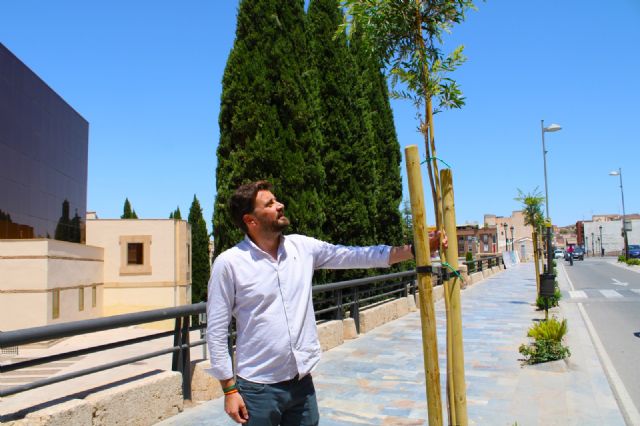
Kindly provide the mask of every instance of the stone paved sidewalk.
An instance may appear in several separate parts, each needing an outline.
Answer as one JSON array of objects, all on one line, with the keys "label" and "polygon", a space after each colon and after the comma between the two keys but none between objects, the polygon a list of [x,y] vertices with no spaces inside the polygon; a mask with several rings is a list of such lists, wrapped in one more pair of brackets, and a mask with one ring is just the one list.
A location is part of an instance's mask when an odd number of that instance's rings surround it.
[{"label": "stone paved sidewalk", "polygon": [[[582,425],[625,425],[579,312],[573,304],[563,304],[549,313],[569,320],[568,344],[573,352],[570,359],[536,366],[522,366],[518,346],[527,341],[526,332],[534,321],[545,316],[533,306],[536,288],[533,263],[518,265],[470,287],[462,292],[465,362],[469,422],[473,425]],[[323,426],[378,425],[425,425],[427,415],[419,312],[414,312],[325,353],[314,375]],[[196,406],[173,418],[164,421],[161,425],[232,425],[223,410],[223,401],[219,399]],[[444,304],[441,300],[436,305],[443,404],[447,398],[444,389],[446,378]]]}]

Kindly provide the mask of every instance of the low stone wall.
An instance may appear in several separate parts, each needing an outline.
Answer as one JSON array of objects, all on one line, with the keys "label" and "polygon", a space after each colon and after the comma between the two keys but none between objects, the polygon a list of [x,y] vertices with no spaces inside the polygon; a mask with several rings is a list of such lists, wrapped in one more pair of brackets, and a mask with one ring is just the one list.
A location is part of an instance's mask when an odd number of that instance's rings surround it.
[{"label": "low stone wall", "polygon": [[175,372],[161,372],[161,373],[112,388],[91,394],[83,399],[74,399],[27,414],[23,419],[2,423],[11,426],[49,426],[90,425],[94,426],[115,425],[149,426],[177,414],[183,410],[184,404],[182,392],[182,379],[180,374]]}]

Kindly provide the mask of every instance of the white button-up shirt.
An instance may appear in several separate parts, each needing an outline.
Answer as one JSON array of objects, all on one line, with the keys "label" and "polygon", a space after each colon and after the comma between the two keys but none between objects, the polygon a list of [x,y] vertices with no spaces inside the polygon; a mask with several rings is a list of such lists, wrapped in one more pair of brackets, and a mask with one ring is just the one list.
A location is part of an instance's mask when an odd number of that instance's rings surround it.
[{"label": "white button-up shirt", "polygon": [[296,374],[305,375],[311,372],[319,361],[321,350],[318,339],[312,300],[312,277],[315,269],[335,269],[389,267],[390,246],[350,247],[335,245],[300,235],[283,236],[275,259],[255,245],[248,237],[216,258],[208,285],[207,318],[207,341],[211,356],[212,374],[219,379],[233,378],[232,362],[228,352],[227,333],[232,314],[236,319],[237,337],[236,350],[237,374],[245,379],[260,383],[275,383],[293,378]]}]

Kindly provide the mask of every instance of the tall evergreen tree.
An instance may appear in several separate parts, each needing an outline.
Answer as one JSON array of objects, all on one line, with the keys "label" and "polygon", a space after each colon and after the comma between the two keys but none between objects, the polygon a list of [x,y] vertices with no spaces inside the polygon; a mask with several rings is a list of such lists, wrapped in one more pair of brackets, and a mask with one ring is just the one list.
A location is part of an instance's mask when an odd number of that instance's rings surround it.
[{"label": "tall evergreen tree", "polygon": [[367,117],[373,133],[373,152],[375,172],[375,207],[372,213],[372,220],[376,229],[376,237],[382,242],[392,245],[402,244],[403,239],[403,232],[400,205],[402,198],[402,185],[400,169],[401,165],[401,154],[395,128],[393,115],[389,100],[389,93],[385,76],[382,72],[382,62],[365,45],[360,35],[356,34],[351,41],[350,47],[358,67],[357,78],[362,95],[368,104]]},{"label": "tall evergreen tree", "polygon": [[204,220],[202,208],[194,193],[194,197],[189,212],[188,221],[191,226],[192,246],[191,244],[192,256],[192,302],[195,303],[206,300],[207,296],[207,284],[210,276],[209,249],[209,238],[205,220]]},{"label": "tall evergreen tree", "polygon": [[170,214],[170,218],[181,220],[182,219],[180,210],[179,206],[178,206],[175,211],[174,211]]},{"label": "tall evergreen tree", "polygon": [[243,0],[239,7],[237,22],[236,38],[225,68],[219,120],[220,136],[217,153],[218,161],[216,176],[217,193],[214,208],[215,255],[237,243],[243,237],[234,227],[228,213],[228,200],[235,188],[246,181],[267,179],[275,185],[276,196],[286,205],[286,212],[291,221],[290,231],[319,236],[324,215],[318,192],[325,178],[318,151],[321,135],[317,127],[314,109],[317,101],[313,96],[310,74],[304,60],[307,49],[304,27],[304,0]]},{"label": "tall evergreen tree", "polygon": [[136,212],[132,208],[128,198],[126,198],[125,201],[123,209],[123,215],[121,215],[121,219],[138,219]]},{"label": "tall evergreen tree", "polygon": [[365,122],[368,105],[359,95],[357,85],[357,68],[347,46],[346,36],[334,36],[343,19],[337,0],[311,0],[308,12],[308,29],[310,45],[310,60],[318,77],[321,129],[324,141],[321,152],[327,181],[322,202],[329,213],[322,229],[329,240],[336,243],[355,245],[373,244],[376,238],[370,208],[375,209],[374,155],[375,148],[369,123]]}]

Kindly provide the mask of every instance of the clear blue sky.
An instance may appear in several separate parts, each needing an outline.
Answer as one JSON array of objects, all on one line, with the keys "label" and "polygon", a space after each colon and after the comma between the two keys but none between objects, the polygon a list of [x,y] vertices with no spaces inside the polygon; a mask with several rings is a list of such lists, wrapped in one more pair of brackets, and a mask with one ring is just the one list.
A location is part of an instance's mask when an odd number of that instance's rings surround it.
[{"label": "clear blue sky", "polygon": [[[521,207],[514,199],[518,189],[544,191],[540,120],[563,125],[563,131],[546,135],[550,208],[554,223],[564,226],[599,213],[621,213],[619,179],[607,175],[609,171],[622,166],[627,213],[640,212],[640,193],[635,186],[640,180],[640,142],[638,132],[640,88],[640,4],[637,0],[536,2],[496,0],[483,3],[446,40],[445,50],[465,43],[468,62],[454,74],[468,99],[463,110],[447,111],[435,117],[438,155],[453,167],[458,222],[482,222],[484,213],[507,215]],[[97,211],[101,218],[119,217],[126,196],[141,218],[166,218],[178,204],[185,218],[194,193],[201,200],[209,230],[215,193],[216,148],[219,136],[218,117],[222,75],[235,35],[237,1],[194,0],[180,3],[156,0],[95,2],[62,0],[55,2],[25,0],[0,2],[0,40],[90,122],[88,209]],[[424,151],[411,104],[404,102],[393,102],[397,131],[402,147],[417,144]]]}]

